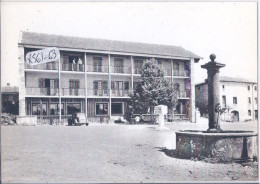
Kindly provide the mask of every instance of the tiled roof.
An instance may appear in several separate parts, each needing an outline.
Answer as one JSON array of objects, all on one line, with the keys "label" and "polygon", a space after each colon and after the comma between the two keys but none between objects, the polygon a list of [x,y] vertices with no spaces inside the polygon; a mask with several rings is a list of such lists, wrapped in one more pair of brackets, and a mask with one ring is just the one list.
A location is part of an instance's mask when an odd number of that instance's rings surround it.
[{"label": "tiled roof", "polygon": [[249,80],[247,79],[234,77],[220,76],[220,81],[225,82],[234,82],[249,83],[258,83],[255,81]]},{"label": "tiled roof", "polygon": [[[230,82],[245,83],[256,83],[254,84],[258,83],[255,81],[242,78],[233,77],[223,76],[218,77],[220,78],[220,82]],[[204,82],[197,83],[196,86],[204,85],[207,81],[207,80],[206,78]]]},{"label": "tiled roof", "polygon": [[1,92],[4,93],[18,93],[19,91],[19,87],[15,86],[5,86],[1,87]]},{"label": "tiled roof", "polygon": [[30,45],[34,45],[48,47],[69,48],[73,49],[94,50],[98,51],[119,52],[142,54],[155,55],[162,56],[177,57],[190,58],[194,58],[198,61],[201,57],[179,46],[160,45],[156,44],[139,43],[133,42],[117,41],[101,39],[86,38],[67,36],[48,34],[28,32],[22,32],[22,36],[19,44]]}]

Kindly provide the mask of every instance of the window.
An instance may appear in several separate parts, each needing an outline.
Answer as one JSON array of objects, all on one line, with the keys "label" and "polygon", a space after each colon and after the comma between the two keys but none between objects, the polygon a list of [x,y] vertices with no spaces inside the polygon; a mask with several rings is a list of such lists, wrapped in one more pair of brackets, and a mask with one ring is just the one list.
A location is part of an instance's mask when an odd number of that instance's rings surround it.
[{"label": "window", "polygon": [[78,80],[71,80],[73,79],[69,80],[69,94],[72,95],[79,95],[79,93],[80,81]]},{"label": "window", "polygon": [[102,57],[93,57],[93,72],[102,72]]},{"label": "window", "polygon": [[70,115],[77,112],[81,112],[81,103],[68,103],[67,106],[67,115]]},{"label": "window", "polygon": [[114,72],[117,73],[123,73],[124,72],[123,69],[123,59],[121,58],[115,58],[114,61]]},{"label": "window", "polygon": [[125,81],[124,84],[124,90],[129,90],[129,81]]},{"label": "window", "polygon": [[[59,104],[57,103],[54,103],[50,104],[50,115],[59,115]],[[64,115],[64,105],[62,102],[61,107],[61,114]]]},{"label": "window", "polygon": [[102,96],[104,95],[108,95],[108,81],[94,81],[93,84],[94,91],[94,95]]},{"label": "window", "polygon": [[225,89],[225,85],[222,85],[223,91]]},{"label": "window", "polygon": [[248,86],[248,90],[250,90],[250,86]]},{"label": "window", "polygon": [[223,95],[222,98],[222,107],[226,107],[226,96]]},{"label": "window", "polygon": [[248,116],[251,116],[251,110],[248,110]]},{"label": "window", "polygon": [[237,104],[237,97],[233,97],[233,104]]},{"label": "window", "polygon": [[179,92],[180,88],[180,84],[178,83],[177,83],[173,85],[174,91],[175,91]]},{"label": "window", "polygon": [[96,103],[96,109],[95,107],[96,111],[96,115],[108,115],[108,103]]},{"label": "window", "polygon": [[248,97],[248,103],[251,104],[251,99],[252,98]]},{"label": "window", "polygon": [[143,64],[143,60],[139,59],[135,60],[134,61],[134,73],[137,74],[141,74],[142,66]]},{"label": "window", "polygon": [[254,90],[257,91],[257,86],[254,86]]},{"label": "window", "polygon": [[33,103],[32,106],[32,115],[47,115],[47,104],[45,103],[39,104],[41,103]]},{"label": "window", "polygon": [[122,115],[123,113],[123,103],[112,103],[111,106],[112,110],[111,111],[112,115]]},{"label": "window", "polygon": [[258,102],[257,97],[255,97],[255,104],[259,103]]}]

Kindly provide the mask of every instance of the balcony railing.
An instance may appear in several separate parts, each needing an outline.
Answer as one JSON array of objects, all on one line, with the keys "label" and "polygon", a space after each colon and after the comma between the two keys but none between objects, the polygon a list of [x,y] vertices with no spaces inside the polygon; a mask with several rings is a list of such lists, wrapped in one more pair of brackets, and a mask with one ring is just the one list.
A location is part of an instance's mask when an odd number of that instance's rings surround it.
[{"label": "balcony railing", "polygon": [[189,98],[190,96],[190,91],[180,91],[179,93],[179,97],[182,98]]},{"label": "balcony railing", "polygon": [[107,89],[88,89],[87,92],[88,92],[88,96],[109,96],[109,90]]},{"label": "balcony railing", "polygon": [[67,88],[62,88],[62,90],[61,95],[64,96],[85,96],[85,89],[81,88],[77,89]]},{"label": "balcony railing", "polygon": [[125,67],[111,66],[111,73],[122,73],[131,74],[131,67]]},{"label": "balcony railing", "polygon": [[173,76],[180,76],[189,77],[190,72],[187,70],[173,70]]},{"label": "balcony railing", "polygon": [[131,91],[132,90],[117,90],[111,89],[111,96],[120,97],[127,97],[128,95]]},{"label": "balcony railing", "polygon": [[49,63],[42,64],[36,65],[30,65],[26,63],[25,64],[25,69],[29,69],[44,70],[58,70],[59,64],[60,63],[55,62],[51,62]]},{"label": "balcony railing", "polygon": [[87,71],[90,72],[96,72],[105,73],[103,72],[108,73],[108,65],[87,65]]},{"label": "balcony railing", "polygon": [[[26,95],[30,95],[35,96],[33,95],[46,96],[59,96],[59,89],[57,88],[33,88],[27,87],[26,90]],[[66,88],[62,88],[61,93],[62,96],[85,96],[85,89],[74,89]]]},{"label": "balcony railing", "polygon": [[48,96],[57,96],[59,95],[58,90],[58,88],[28,88],[27,86],[26,90],[26,94],[29,95],[33,95]]},{"label": "balcony railing", "polygon": [[133,73],[136,74],[141,74],[142,68],[140,67],[133,67]]},{"label": "balcony railing", "polygon": [[85,65],[83,64],[74,64],[70,63],[68,64],[62,64],[62,67],[61,67],[63,71],[79,71],[84,72],[85,70]]}]

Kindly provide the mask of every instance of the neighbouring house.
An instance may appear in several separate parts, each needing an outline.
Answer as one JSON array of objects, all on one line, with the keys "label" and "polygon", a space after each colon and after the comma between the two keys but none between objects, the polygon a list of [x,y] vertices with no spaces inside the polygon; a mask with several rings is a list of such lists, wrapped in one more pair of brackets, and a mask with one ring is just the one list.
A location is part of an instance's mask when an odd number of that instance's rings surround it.
[{"label": "neighbouring house", "polygon": [[20,114],[19,113],[19,90],[18,86],[11,86],[10,83],[7,83],[7,85],[2,87],[1,88],[2,109],[2,113],[6,113],[16,115]]},{"label": "neighbouring house", "polygon": [[[165,78],[171,82],[173,87],[179,92],[178,104],[174,116],[195,122],[195,91],[193,65],[199,61],[201,57],[178,46],[161,45],[110,40],[85,38],[47,34],[27,32],[21,32],[20,39],[18,44],[19,52],[19,82],[20,86],[19,105],[20,115],[36,115],[48,121],[48,119],[60,118],[65,121],[73,112],[85,112],[89,122],[106,122],[110,119],[116,120],[126,112],[128,95],[135,89],[136,82],[140,75],[144,61],[151,58],[157,59],[159,64],[165,69]],[[60,50],[60,62],[58,61],[33,66],[26,64],[25,57],[28,52],[34,51],[54,46]],[[59,114],[59,104],[61,104],[61,114]]]},{"label": "neighbouring house", "polygon": [[[222,108],[226,108],[225,112],[221,116],[222,121],[245,121],[252,120],[254,121],[258,119],[258,109],[257,86],[257,82],[252,81],[240,78],[220,76],[220,94],[219,98],[220,100],[220,104]],[[208,98],[208,90],[207,79],[205,82],[201,83],[195,85],[196,101],[196,107],[199,108],[201,115],[207,114]]]}]

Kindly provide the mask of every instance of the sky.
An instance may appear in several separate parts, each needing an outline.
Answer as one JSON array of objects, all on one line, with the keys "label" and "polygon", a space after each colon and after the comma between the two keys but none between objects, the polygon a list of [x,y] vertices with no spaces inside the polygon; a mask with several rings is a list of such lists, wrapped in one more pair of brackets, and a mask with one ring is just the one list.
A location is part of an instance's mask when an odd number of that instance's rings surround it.
[{"label": "sky", "polygon": [[219,71],[221,76],[240,77],[257,81],[257,2],[65,2],[1,2],[1,80],[2,86],[11,83],[11,85],[18,85],[18,43],[20,32],[25,31],[92,38],[98,38],[114,40],[129,41],[157,44],[162,44],[180,46],[204,58],[195,64],[194,70],[195,76],[195,83],[202,82],[207,76],[206,70],[201,68],[201,65],[209,61],[209,55],[212,53],[216,54],[216,61],[227,65]]}]

